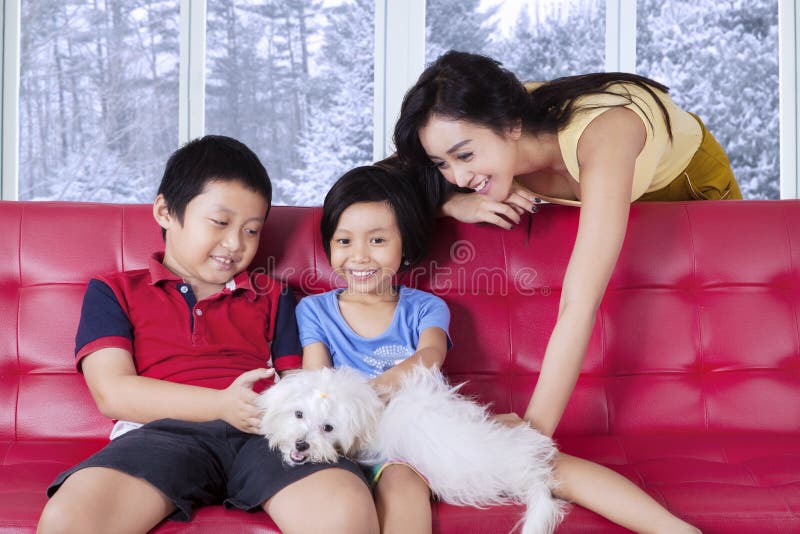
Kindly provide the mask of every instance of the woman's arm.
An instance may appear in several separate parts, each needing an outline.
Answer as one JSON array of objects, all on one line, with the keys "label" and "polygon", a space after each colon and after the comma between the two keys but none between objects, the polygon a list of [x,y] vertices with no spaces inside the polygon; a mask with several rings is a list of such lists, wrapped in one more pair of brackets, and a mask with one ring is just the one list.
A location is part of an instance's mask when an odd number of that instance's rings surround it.
[{"label": "woman's arm", "polygon": [[255,404],[257,395],[252,389],[256,381],[271,377],[275,372],[271,369],[256,369],[243,373],[226,390],[220,390],[171,382],[137,375],[131,352],[117,348],[104,348],[86,356],[82,361],[82,369],[89,389],[101,413],[110,418],[145,423],[158,419],[169,418],[198,422],[222,419],[244,432],[258,433],[260,421],[260,410]]},{"label": "woman's arm", "polygon": [[510,229],[521,221],[521,215],[525,212],[532,212],[534,208],[534,194],[515,180],[510,193],[506,200],[502,202],[495,201],[484,195],[469,193],[454,192],[449,195],[443,204],[440,211],[442,215],[451,217],[462,222],[473,223],[486,222],[506,229]]},{"label": "woman's arm", "polygon": [[630,207],[630,201],[636,158],[644,145],[646,134],[643,123],[632,111],[622,108],[613,108],[600,115],[589,124],[578,142],[578,155],[581,177],[580,183],[582,204],[576,241],[565,273],[556,324],[547,345],[539,378],[524,416],[535,428],[548,435],[552,435],[568,402],[580,372],[594,324],[597,311],[618,258],[625,235]]},{"label": "woman's arm", "polygon": [[380,391],[394,392],[402,377],[406,373],[415,365],[420,364],[426,367],[436,366],[441,368],[446,356],[447,346],[447,334],[439,327],[429,327],[421,332],[416,352],[404,361],[373,379],[372,384]]}]

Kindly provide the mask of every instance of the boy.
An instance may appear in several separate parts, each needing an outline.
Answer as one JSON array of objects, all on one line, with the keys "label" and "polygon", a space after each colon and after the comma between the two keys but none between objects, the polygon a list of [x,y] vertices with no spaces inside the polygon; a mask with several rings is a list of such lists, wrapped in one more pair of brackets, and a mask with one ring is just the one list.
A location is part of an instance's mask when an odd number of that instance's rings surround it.
[{"label": "boy", "polygon": [[166,251],[151,258],[149,268],[106,275],[89,282],[76,338],[76,362],[101,413],[117,421],[109,445],[77,466],[61,474],[47,490],[51,497],[40,518],[38,532],[146,532],[165,518],[187,521],[195,507],[219,503],[247,510],[265,509],[283,532],[377,532],[378,526],[370,492],[358,467],[345,460],[333,465],[311,464],[288,468],[257,432],[260,417],[252,388],[257,381],[272,378],[274,370],[265,368],[271,357],[278,373],[301,367],[293,298],[275,282],[272,290],[256,292],[246,270],[256,252],[271,199],[269,176],[255,154],[237,140],[220,136],[207,136],[184,145],[170,157],[152,211],[162,229]]}]

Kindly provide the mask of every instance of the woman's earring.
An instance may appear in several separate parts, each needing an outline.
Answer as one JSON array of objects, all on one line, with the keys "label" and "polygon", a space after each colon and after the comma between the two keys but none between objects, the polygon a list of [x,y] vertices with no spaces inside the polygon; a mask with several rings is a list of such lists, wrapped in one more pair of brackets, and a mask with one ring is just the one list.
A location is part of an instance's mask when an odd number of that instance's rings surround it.
[{"label": "woman's earring", "polygon": [[408,260],[403,260],[403,262],[402,262],[404,266],[408,266],[410,265],[410,261]]}]

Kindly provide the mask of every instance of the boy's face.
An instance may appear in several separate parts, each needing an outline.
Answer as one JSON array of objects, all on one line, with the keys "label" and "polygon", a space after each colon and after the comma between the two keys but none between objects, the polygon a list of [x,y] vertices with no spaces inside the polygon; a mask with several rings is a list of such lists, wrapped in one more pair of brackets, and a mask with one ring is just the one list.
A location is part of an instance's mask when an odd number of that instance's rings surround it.
[{"label": "boy's face", "polygon": [[198,299],[204,298],[220,290],[233,277],[247,268],[258,248],[261,232],[268,209],[267,201],[258,193],[247,189],[239,181],[212,181],[207,184],[202,193],[194,198],[187,204],[182,225],[175,215],[170,213],[163,196],[159,195],[154,204],[154,215],[157,221],[166,231],[164,265],[191,285]]}]

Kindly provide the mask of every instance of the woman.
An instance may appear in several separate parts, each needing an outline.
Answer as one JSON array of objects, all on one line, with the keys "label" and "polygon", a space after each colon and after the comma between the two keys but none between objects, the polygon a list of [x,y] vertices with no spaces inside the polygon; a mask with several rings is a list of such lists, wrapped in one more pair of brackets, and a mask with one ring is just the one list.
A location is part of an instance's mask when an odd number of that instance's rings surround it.
[{"label": "woman", "polygon": [[631,201],[648,200],[738,199],[742,197],[725,153],[698,118],[676,106],[662,84],[639,76],[622,73],[598,73],[557,79],[546,83],[523,85],[515,76],[491,58],[451,50],[427,68],[405,96],[394,134],[399,157],[416,165],[437,169],[440,176],[422,173],[434,182],[426,184],[432,200],[439,204],[443,213],[465,222],[487,222],[509,229],[540,200],[581,206],[577,238],[565,273],[557,320],[545,352],[541,372],[523,419],[546,435],[552,435],[564,411],[580,371],[597,312],[624,240]]}]

